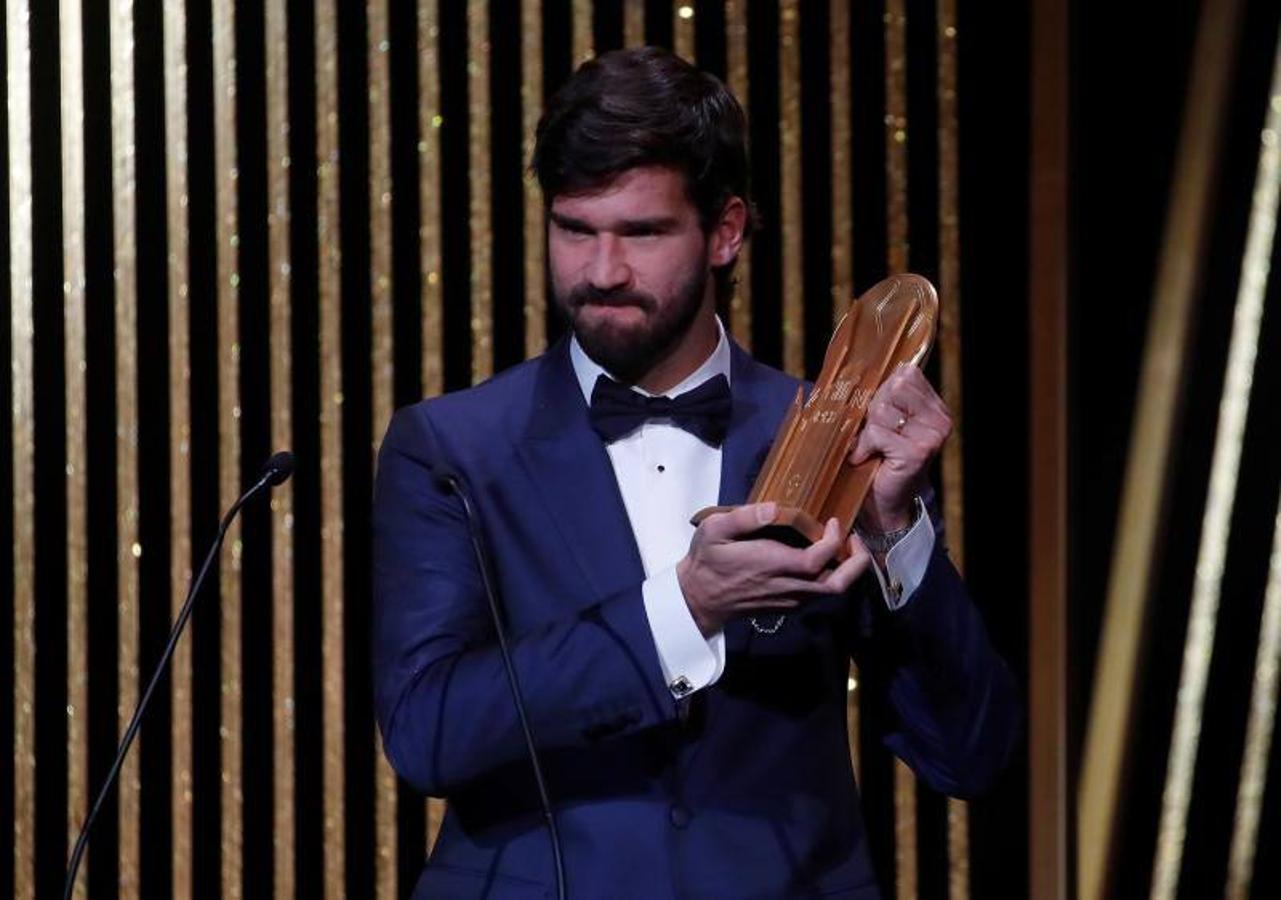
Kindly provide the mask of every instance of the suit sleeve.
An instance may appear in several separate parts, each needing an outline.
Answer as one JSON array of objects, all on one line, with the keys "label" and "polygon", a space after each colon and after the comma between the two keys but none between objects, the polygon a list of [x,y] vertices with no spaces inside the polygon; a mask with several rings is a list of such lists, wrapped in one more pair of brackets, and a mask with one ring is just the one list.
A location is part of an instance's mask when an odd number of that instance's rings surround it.
[{"label": "suit sleeve", "polygon": [[870,717],[883,731],[884,744],[933,789],[952,796],[971,797],[990,788],[1008,762],[1021,732],[1021,701],[1010,669],[992,646],[976,606],[938,540],[921,583],[911,600],[896,611],[886,610],[878,592],[865,598],[855,653],[865,688],[863,695],[875,707]]},{"label": "suit sleeve", "polygon": [[[496,640],[462,502],[435,474],[443,463],[426,414],[411,408],[395,415],[380,451],[374,498],[374,629],[375,705],[386,753],[396,772],[425,793],[444,796],[502,766],[523,760],[527,752],[502,658]],[[636,732],[675,717],[676,705],[665,690],[638,583],[571,616],[508,639],[510,649],[534,737],[540,750],[579,745]]]}]

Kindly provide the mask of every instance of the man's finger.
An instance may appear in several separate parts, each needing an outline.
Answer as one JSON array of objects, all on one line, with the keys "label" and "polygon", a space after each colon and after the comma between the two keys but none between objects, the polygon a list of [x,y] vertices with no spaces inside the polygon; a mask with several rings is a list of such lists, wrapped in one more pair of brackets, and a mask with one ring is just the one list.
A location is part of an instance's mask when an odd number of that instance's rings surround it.
[{"label": "man's finger", "polygon": [[710,515],[700,526],[708,538],[718,541],[729,541],[753,533],[773,521],[778,506],[772,502],[755,504],[747,504],[725,512]]},{"label": "man's finger", "polygon": [[833,517],[826,523],[823,535],[820,539],[801,551],[795,568],[790,571],[812,576],[819,575],[835,555],[841,544],[839,521]]},{"label": "man's finger", "polygon": [[920,416],[913,418],[907,422],[901,432],[904,437],[928,448],[931,452],[942,445],[950,434],[951,423],[938,421],[932,417]]},{"label": "man's finger", "polygon": [[888,376],[875,393],[875,399],[883,401],[891,401],[895,398],[901,398],[905,400],[912,393],[912,370],[920,371],[914,366],[900,365]]},{"label": "man's finger", "polygon": [[860,543],[850,543],[850,557],[833,569],[824,573],[812,581],[796,583],[788,581],[786,587],[779,585],[779,589],[785,589],[790,592],[808,595],[838,595],[847,592],[858,578],[865,572],[870,562],[870,556]]},{"label": "man's finger", "polygon": [[924,373],[918,366],[907,364],[901,364],[886,382],[894,392],[904,391],[918,397],[924,402],[929,402],[930,398],[938,396]]},{"label": "man's finger", "polygon": [[870,555],[858,537],[852,534],[848,539],[849,557],[833,570],[824,574],[821,580],[834,593],[845,593],[867,569],[870,563]]},{"label": "man's finger", "polygon": [[770,538],[755,538],[730,541],[718,550],[735,570],[760,572],[764,577],[796,577],[813,579],[821,572],[835,555],[841,543],[840,528],[829,523],[823,537],[809,546],[802,548],[790,545]]},{"label": "man's finger", "polygon": [[800,570],[798,555],[805,551],[769,538],[751,538],[753,539],[727,541],[719,550],[722,557],[735,572],[755,571],[760,573],[762,577],[772,577],[777,574],[793,574]]},{"label": "man's finger", "polygon": [[[769,581],[768,587],[771,593],[786,594],[798,594],[806,596],[844,593],[866,569],[870,561],[870,556],[861,542],[853,533],[848,538],[849,558],[832,569],[820,572],[810,578],[782,575]],[[841,541],[839,524],[832,519],[829,523],[829,531],[837,540],[837,547]],[[826,557],[824,565],[833,558]]]},{"label": "man's finger", "polygon": [[910,386],[905,385],[894,391],[883,394],[873,404],[869,410],[868,420],[896,430],[900,421],[911,421],[918,418],[936,415],[938,411],[932,399]]},{"label": "man's finger", "polygon": [[869,420],[860,433],[849,459],[851,465],[858,465],[875,455],[889,456],[902,447],[905,439],[893,429]]},{"label": "man's finger", "polygon": [[946,405],[920,369],[914,366],[903,366],[883,384],[874,401],[881,400],[881,405],[888,408],[889,425],[902,413],[912,418],[929,412],[948,415]]}]

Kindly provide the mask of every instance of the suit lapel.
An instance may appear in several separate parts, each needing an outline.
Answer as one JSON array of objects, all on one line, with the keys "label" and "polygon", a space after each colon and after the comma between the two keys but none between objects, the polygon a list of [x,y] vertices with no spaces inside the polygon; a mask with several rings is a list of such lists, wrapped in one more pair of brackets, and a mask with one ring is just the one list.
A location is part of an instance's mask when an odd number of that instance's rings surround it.
[{"label": "suit lapel", "polygon": [[[730,428],[723,446],[719,503],[723,506],[741,505],[745,503],[774,438],[783,411],[769,402],[760,380],[759,365],[735,343],[731,343],[732,353],[731,371],[732,375],[733,409]],[[749,621],[744,618],[731,621],[725,631],[728,653],[743,652],[750,642],[753,632]]]},{"label": "suit lapel", "polygon": [[735,343],[731,343],[731,380],[733,399],[733,408],[730,425],[722,450],[722,463],[719,505],[739,505],[744,503],[772,441],[779,416],[778,410],[767,408],[760,390],[759,379],[754,361]]},{"label": "suit lapel", "polygon": [[592,596],[601,597],[644,579],[643,566],[609,457],[599,437],[590,427],[585,403],[569,359],[568,342],[563,339],[544,355],[533,399],[534,404],[526,431],[517,448],[537,491],[554,520],[569,554],[592,589]]}]

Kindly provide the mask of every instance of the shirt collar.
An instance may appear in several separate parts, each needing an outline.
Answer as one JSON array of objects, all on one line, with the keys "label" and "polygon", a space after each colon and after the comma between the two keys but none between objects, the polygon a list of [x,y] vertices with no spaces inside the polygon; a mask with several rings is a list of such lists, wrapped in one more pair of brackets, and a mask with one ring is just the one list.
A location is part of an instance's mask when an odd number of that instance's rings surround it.
[{"label": "shirt collar", "polygon": [[[673,398],[694,389],[718,374],[723,374],[728,381],[731,376],[731,352],[723,325],[717,315],[718,337],[717,345],[705,361],[692,373],[662,395]],[[592,393],[597,379],[602,374],[616,381],[615,377],[589,357],[574,335],[570,343],[570,356],[575,375],[586,402],[590,405]],[[633,384],[632,389],[647,396],[656,396]]]}]

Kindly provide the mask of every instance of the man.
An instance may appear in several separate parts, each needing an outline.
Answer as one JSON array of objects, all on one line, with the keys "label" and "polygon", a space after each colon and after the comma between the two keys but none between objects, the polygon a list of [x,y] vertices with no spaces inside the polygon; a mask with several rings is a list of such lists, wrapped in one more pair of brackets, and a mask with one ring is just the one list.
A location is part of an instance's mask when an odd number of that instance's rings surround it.
[{"label": "man", "polygon": [[388,756],[401,776],[428,794],[448,798],[448,813],[415,896],[545,897],[555,884],[552,858],[518,717],[508,688],[462,503],[441,475],[454,471],[472,495],[493,563],[511,652],[559,826],[571,897],[877,896],[846,743],[846,680],[851,653],[859,664],[866,697],[887,710],[884,742],[934,788],[970,794],[990,784],[1010,752],[1017,716],[1013,685],[917,497],[926,468],[951,428],[944,404],[914,367],[896,372],[875,397],[854,458],[884,457],[859,525],[877,560],[832,521],[821,541],[801,549],[752,536],[773,510],[749,504],[691,527],[689,517],[705,506],[742,504],[796,388],[796,380],[753,361],[727,337],[714,312],[751,223],[744,114],[724,85],[663,50],[613,52],[583,65],[551,103],[540,124],[533,166],[545,194],[552,287],[573,337],[484,384],[399,411],[382,446],[375,501],[376,705]]}]

